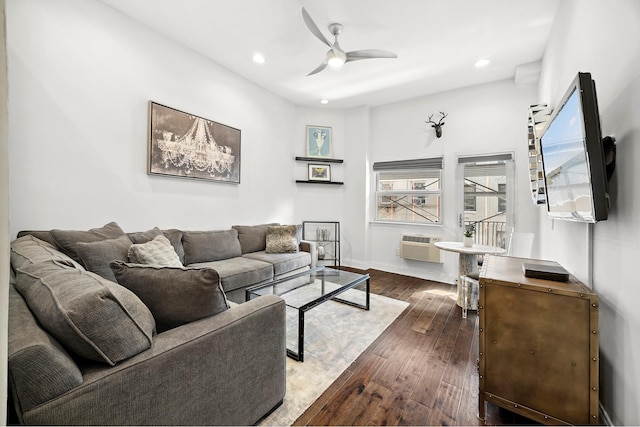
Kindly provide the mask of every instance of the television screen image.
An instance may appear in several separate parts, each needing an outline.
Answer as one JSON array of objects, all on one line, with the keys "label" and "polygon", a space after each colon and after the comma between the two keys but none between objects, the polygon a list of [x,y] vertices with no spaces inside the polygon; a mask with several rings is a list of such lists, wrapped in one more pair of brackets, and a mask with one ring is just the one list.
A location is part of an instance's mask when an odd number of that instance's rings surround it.
[{"label": "television screen image", "polygon": [[548,128],[544,136],[545,174],[547,190],[547,201],[549,208],[560,216],[564,214],[568,219],[578,215],[586,220],[591,216],[592,210],[591,184],[584,143],[584,136],[581,117],[578,93],[574,90],[552,124]]}]

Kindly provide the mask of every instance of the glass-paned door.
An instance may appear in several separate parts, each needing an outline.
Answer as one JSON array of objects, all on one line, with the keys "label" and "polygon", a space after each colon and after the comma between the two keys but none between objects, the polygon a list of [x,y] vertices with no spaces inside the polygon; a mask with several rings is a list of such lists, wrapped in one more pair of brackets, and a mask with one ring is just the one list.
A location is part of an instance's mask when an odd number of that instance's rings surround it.
[{"label": "glass-paned door", "polygon": [[513,163],[511,154],[505,160],[504,155],[492,155],[488,156],[459,157],[459,176],[461,176],[461,198],[459,220],[460,236],[467,227],[474,227],[474,243],[494,246],[505,247],[505,234],[507,227],[512,226],[512,199]]}]

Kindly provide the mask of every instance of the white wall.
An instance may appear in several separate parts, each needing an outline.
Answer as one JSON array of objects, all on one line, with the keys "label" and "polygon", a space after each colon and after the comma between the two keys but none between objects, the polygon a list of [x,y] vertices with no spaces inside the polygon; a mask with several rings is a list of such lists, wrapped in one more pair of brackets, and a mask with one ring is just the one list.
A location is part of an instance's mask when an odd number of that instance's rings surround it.
[{"label": "white wall", "polygon": [[[286,223],[301,220],[293,197],[296,190],[292,173],[293,158],[304,145],[304,131],[290,125],[296,109],[292,104],[271,94],[190,50],[148,29],[98,1],[76,0],[9,0],[7,4],[8,25],[9,111],[11,219],[11,236],[21,229],[82,228],[98,227],[114,219],[127,231],[148,229],[153,226],[187,228],[225,228],[231,225],[275,221]],[[241,185],[188,179],[146,175],[148,100],[157,102],[237,128],[242,131]]]},{"label": "white wall", "polygon": [[638,363],[640,359],[640,311],[637,303],[640,299],[637,262],[640,257],[640,230],[638,223],[640,208],[640,192],[633,186],[638,184],[638,166],[640,159],[640,47],[640,3],[634,0],[572,0],[561,2],[550,40],[544,57],[539,100],[555,106],[577,72],[590,72],[596,82],[603,135],[615,135],[617,142],[617,168],[610,185],[612,205],[608,220],[593,225],[591,235],[588,225],[557,221],[553,223],[543,215],[540,220],[539,232],[543,257],[557,260],[582,280],[588,279],[590,262],[586,246],[593,244],[593,288],[600,296],[600,399],[606,414],[615,425],[640,425],[640,390],[640,369]]},{"label": "white wall", "polygon": [[[457,181],[457,156],[481,153],[513,152],[515,156],[516,230],[524,232],[535,231],[539,209],[533,203],[530,197],[527,156],[527,108],[536,101],[536,86],[517,86],[511,79],[500,82],[465,88],[373,108],[371,116],[371,162],[444,156],[442,215],[442,226],[411,226],[380,224],[369,224],[368,229],[371,244],[370,265],[374,268],[436,280],[453,283],[457,276],[458,254],[444,252],[444,264],[427,263],[402,259],[395,254],[402,233],[416,233],[440,237],[446,240],[460,240],[460,233],[456,221],[458,214],[461,183]],[[428,115],[442,111],[448,114],[441,139],[436,138],[435,132],[426,122]]]},{"label": "white wall", "polygon": [[9,262],[9,207],[8,156],[7,120],[7,86],[6,63],[5,30],[5,0],[0,0],[0,130],[0,172],[0,209],[0,362],[2,366],[0,370],[0,403],[0,424],[6,420],[6,405],[3,403],[7,401],[7,373],[5,368],[7,357],[7,324],[8,302]]}]

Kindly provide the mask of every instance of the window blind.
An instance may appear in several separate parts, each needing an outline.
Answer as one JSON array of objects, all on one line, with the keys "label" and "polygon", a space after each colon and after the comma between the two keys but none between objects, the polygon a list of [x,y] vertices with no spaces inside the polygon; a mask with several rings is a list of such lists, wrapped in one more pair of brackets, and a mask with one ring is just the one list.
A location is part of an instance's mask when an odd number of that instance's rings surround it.
[{"label": "window blind", "polygon": [[458,164],[470,163],[474,163],[502,161],[508,161],[513,160],[513,153],[501,153],[503,154],[486,155],[466,156],[462,156],[458,158]]},{"label": "window blind", "polygon": [[433,157],[435,158],[416,159],[392,161],[380,162],[375,162],[373,165],[373,170],[377,172],[382,171],[402,170],[421,169],[442,169],[443,165],[443,157]]}]

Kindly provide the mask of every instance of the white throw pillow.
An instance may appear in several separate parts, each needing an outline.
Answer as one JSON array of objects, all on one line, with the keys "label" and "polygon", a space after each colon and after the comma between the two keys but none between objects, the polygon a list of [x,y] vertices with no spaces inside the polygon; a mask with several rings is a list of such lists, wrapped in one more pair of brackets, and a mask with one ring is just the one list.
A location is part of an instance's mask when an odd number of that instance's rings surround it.
[{"label": "white throw pillow", "polygon": [[148,242],[140,244],[134,244],[129,247],[128,256],[130,262],[140,264],[150,264],[169,267],[183,267],[175,250],[168,239],[162,235],[158,235],[152,240]]}]

